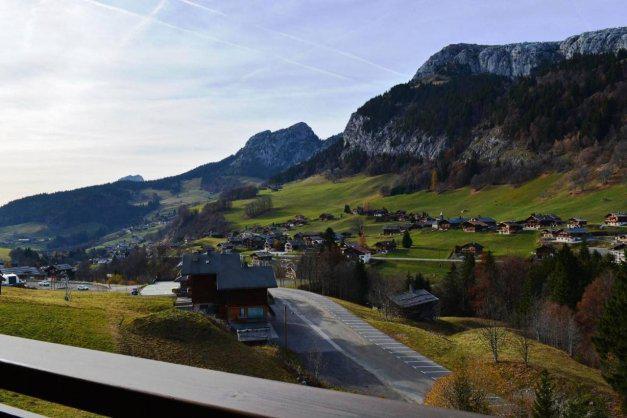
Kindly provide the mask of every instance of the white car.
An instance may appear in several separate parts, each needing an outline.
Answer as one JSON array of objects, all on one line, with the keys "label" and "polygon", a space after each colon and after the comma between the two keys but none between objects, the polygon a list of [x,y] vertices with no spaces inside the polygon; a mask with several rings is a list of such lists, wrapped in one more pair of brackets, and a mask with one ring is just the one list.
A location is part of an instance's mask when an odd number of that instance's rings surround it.
[{"label": "white car", "polygon": [[77,286],[77,290],[82,291],[86,291],[90,289],[88,285],[82,284],[81,284]]},{"label": "white car", "polygon": [[39,281],[38,284],[39,286],[44,287],[50,287],[50,281],[46,280],[42,280],[44,281]]}]

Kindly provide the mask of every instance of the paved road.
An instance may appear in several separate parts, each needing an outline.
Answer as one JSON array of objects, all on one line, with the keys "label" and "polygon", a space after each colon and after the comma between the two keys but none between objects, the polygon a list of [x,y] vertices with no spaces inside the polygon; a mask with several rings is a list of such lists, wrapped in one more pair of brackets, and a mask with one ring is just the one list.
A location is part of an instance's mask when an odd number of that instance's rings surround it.
[{"label": "paved road", "polygon": [[374,328],[339,305],[322,296],[301,290],[280,288],[270,290],[275,299],[274,309],[277,314],[272,323],[283,345],[284,335],[284,306],[287,306],[288,337],[287,342],[289,349],[299,354],[310,371],[319,370],[320,378],[331,384],[361,393],[397,399],[402,399],[421,403],[436,378],[450,373],[446,369]]},{"label": "paved road", "polygon": [[383,257],[373,256],[372,259],[377,260],[386,260],[409,261],[416,261],[439,262],[461,262],[464,260],[456,259],[444,259],[424,258],[402,257]]},{"label": "paved road", "polygon": [[144,287],[139,291],[142,296],[152,296],[163,295],[172,296],[173,294],[172,289],[180,289],[180,283],[173,281],[165,281],[161,282],[155,282],[154,284],[148,285]]}]

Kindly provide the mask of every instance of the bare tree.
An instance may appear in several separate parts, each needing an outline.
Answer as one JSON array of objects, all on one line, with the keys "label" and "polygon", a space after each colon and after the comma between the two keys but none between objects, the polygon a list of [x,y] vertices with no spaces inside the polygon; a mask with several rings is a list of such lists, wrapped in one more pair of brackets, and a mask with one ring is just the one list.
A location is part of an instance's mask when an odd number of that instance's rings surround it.
[{"label": "bare tree", "polygon": [[527,330],[523,330],[515,335],[514,340],[515,344],[515,348],[517,352],[520,356],[525,365],[525,366],[529,366],[529,362],[531,349],[531,345],[532,343]]},{"label": "bare tree", "polygon": [[488,346],[492,354],[495,363],[498,363],[499,359],[499,355],[502,348],[505,343],[506,337],[506,332],[505,328],[500,325],[497,321],[491,319],[487,321],[487,326],[480,329],[480,336],[481,340],[485,342]]},{"label": "bare tree", "polygon": [[391,296],[395,293],[396,287],[393,282],[383,277],[378,272],[370,270],[369,273],[369,294],[368,296],[369,300],[372,304],[380,309],[386,319],[391,315],[393,308],[393,304],[391,298]]},{"label": "bare tree", "polygon": [[505,343],[506,337],[506,330],[500,323],[492,318],[500,318],[503,310],[498,301],[495,297],[490,297],[486,299],[484,307],[482,311],[482,316],[490,319],[487,319],[486,326],[480,329],[480,337],[488,346],[492,354],[495,363],[498,363],[500,351]]}]

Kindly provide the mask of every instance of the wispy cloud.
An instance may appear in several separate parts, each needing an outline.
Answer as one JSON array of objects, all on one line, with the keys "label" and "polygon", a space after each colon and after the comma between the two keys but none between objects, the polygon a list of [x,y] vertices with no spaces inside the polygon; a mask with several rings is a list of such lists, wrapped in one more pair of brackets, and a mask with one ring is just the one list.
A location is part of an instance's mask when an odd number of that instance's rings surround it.
[{"label": "wispy cloud", "polygon": [[[256,24],[252,26],[265,32],[271,33],[302,44],[326,50],[347,58],[366,64],[373,67],[393,74],[398,76],[411,77],[411,75],[399,72],[359,56],[352,53],[317,42],[309,40],[284,32]],[[189,0],[175,0],[180,2],[223,17],[229,18],[230,16],[220,11]]]}]

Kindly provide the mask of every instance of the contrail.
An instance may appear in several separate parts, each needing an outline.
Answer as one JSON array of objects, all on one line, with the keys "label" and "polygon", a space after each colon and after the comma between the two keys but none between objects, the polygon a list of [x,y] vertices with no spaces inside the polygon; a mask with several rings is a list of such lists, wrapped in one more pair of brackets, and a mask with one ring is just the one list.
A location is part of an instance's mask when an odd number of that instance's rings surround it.
[{"label": "contrail", "polygon": [[[284,37],[291,40],[315,47],[328,50],[344,57],[359,61],[384,71],[397,75],[405,77],[411,77],[411,75],[399,72],[366,59],[357,55],[332,47],[313,41],[308,40],[297,36],[258,25],[253,25],[255,28]],[[215,14],[228,18],[228,15],[220,11],[189,0],[177,0],[180,2],[206,11]]]},{"label": "contrail", "polygon": [[[337,73],[312,66],[278,55],[262,51],[243,45],[235,43],[212,36],[205,33],[185,28],[166,22],[155,17],[149,17],[150,21],[165,27],[178,31],[196,36],[200,38],[258,54],[269,56],[286,63],[346,81],[355,81],[350,78]],[[105,4],[95,0],[77,0],[84,2],[112,11],[142,19],[148,18],[146,16],[121,8]]]},{"label": "contrail", "polygon": [[167,0],[160,0],[158,4],[155,7],[149,14],[142,18],[142,21],[125,36],[121,43],[121,47],[125,46],[133,39],[141,33],[147,26],[151,24],[156,17],[163,8],[167,2]]}]

